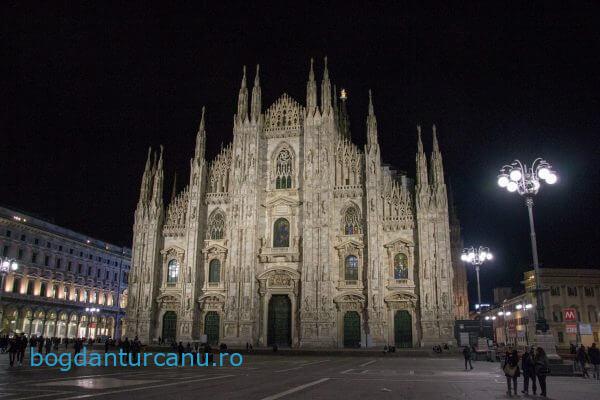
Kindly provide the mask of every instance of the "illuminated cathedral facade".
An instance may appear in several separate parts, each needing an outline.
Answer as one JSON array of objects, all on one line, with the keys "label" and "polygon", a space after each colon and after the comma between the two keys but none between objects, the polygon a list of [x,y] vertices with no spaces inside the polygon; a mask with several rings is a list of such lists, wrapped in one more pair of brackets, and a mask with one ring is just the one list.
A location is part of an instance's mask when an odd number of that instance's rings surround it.
[{"label": "illuminated cathedral facade", "polygon": [[190,161],[189,183],[179,194],[174,193],[168,206],[163,205],[163,150],[154,155],[149,150],[135,216],[131,270],[127,310],[127,336],[137,335],[146,344],[157,340],[204,341],[239,346],[246,345],[312,348],[396,346],[417,347],[454,341],[454,319],[466,317],[468,306],[464,268],[457,258],[461,249],[452,238],[447,192],[441,155],[433,126],[433,149],[428,161],[421,140],[421,129],[417,127],[416,175],[414,179],[382,163],[375,113],[370,93],[366,122],[367,142],[363,149],[351,141],[344,91],[338,96],[330,80],[326,59],[319,92],[311,60],[304,106],[285,93],[268,108],[263,109],[258,66],[251,91],[247,85],[245,67],[233,124],[233,141],[210,162],[205,160],[206,136],[204,110],[197,134],[194,154]]}]

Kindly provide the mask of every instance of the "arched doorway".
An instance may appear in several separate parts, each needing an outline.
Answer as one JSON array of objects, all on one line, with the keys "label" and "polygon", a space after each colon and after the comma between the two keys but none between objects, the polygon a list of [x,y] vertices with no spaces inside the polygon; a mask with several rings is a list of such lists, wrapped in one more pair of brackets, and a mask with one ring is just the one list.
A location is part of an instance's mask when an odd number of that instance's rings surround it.
[{"label": "arched doorway", "polygon": [[395,343],[396,347],[403,348],[408,348],[412,347],[412,318],[409,312],[405,310],[396,311],[394,318],[394,331]]},{"label": "arched doorway", "polygon": [[204,328],[204,332],[207,336],[207,343],[214,345],[218,344],[219,340],[220,320],[219,314],[214,311],[210,311],[205,315]]},{"label": "arched doorway", "polygon": [[361,334],[360,329],[360,317],[357,311],[347,311],[344,316],[344,347],[351,348],[355,348],[360,347]]},{"label": "arched doorway", "polygon": [[268,318],[268,337],[267,341],[269,346],[275,345],[282,346],[291,346],[291,303],[289,297],[286,295],[273,295],[269,301]]},{"label": "arched doorway", "polygon": [[177,314],[173,311],[166,311],[163,317],[162,334],[162,339],[167,342],[176,341],[177,321]]}]

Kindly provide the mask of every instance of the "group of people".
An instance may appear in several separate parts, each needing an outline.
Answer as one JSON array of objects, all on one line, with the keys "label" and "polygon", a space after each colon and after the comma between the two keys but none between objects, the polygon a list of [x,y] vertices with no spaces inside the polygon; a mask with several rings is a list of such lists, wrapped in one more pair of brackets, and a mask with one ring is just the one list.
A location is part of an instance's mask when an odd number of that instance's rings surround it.
[{"label": "group of people", "polygon": [[536,395],[537,390],[536,379],[539,386],[542,398],[547,396],[546,383],[546,378],[550,371],[549,360],[543,348],[539,347],[535,349],[532,347],[529,351],[525,351],[520,358],[517,349],[511,352],[507,351],[502,364],[502,369],[506,377],[508,393],[509,398],[513,392],[516,397],[517,393],[517,382],[522,373],[524,380],[522,393],[529,394],[529,385],[530,381],[533,394]]},{"label": "group of people", "polygon": [[575,368],[581,370],[583,379],[589,378],[588,367],[588,363],[593,369],[593,378],[600,380],[600,350],[595,343],[591,343],[593,344],[587,350],[583,344],[575,351]]},{"label": "group of people", "polygon": [[79,353],[86,342],[94,342],[90,339],[86,340],[81,338],[75,338],[71,339],[67,338],[48,337],[44,338],[43,336],[38,337],[34,336],[28,338],[23,333],[11,337],[5,336],[0,339],[0,348],[1,352],[8,352],[9,356],[9,364],[12,368],[15,364],[22,366],[25,354],[28,346],[39,353],[44,354],[59,350],[59,345],[63,344],[66,352],[68,350],[69,344],[73,344],[75,354]]}]

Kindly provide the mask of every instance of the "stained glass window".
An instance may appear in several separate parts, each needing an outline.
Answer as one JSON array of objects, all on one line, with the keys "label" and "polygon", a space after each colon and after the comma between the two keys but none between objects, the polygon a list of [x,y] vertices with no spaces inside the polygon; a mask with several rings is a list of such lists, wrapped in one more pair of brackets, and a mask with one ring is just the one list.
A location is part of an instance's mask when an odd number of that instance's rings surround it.
[{"label": "stained glass window", "polygon": [[359,213],[356,207],[352,206],[347,208],[344,214],[344,234],[349,235],[361,233],[361,227],[360,222]]},{"label": "stained glass window", "polygon": [[178,279],[179,273],[179,264],[177,260],[173,259],[169,261],[168,266],[167,283],[176,283]]},{"label": "stained glass window", "polygon": [[292,171],[292,157],[290,151],[287,149],[282,149],[277,156],[275,166],[276,185],[276,189],[287,189],[292,187],[292,181],[291,177]]},{"label": "stained glass window", "polygon": [[346,257],[345,262],[345,280],[358,280],[358,260],[356,256],[351,255]]},{"label": "stained glass window", "polygon": [[398,253],[394,258],[394,279],[408,279],[408,265],[407,256],[402,253]]},{"label": "stained glass window", "polygon": [[289,247],[289,222],[285,218],[281,218],[276,220],[274,225],[273,240],[273,247]]},{"label": "stained glass window", "polygon": [[214,259],[210,261],[209,268],[209,282],[212,283],[216,283],[220,282],[220,262],[218,259]]},{"label": "stained glass window", "polygon": [[215,212],[211,217],[209,223],[209,238],[213,240],[219,240],[223,238],[224,233],[225,219],[223,214],[219,212]]}]

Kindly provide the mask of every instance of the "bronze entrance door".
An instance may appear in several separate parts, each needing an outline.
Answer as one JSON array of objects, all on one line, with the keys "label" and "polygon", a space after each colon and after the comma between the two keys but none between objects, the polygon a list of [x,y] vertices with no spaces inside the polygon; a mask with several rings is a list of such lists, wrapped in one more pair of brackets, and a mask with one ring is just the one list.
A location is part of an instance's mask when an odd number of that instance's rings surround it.
[{"label": "bronze entrance door", "polygon": [[400,310],[395,312],[394,321],[395,345],[399,348],[412,348],[412,320],[411,316],[409,312],[405,310]]},{"label": "bronze entrance door", "polygon": [[205,316],[204,332],[207,336],[207,342],[212,345],[218,344],[219,340],[220,322],[220,318],[218,313],[214,311],[209,311]]},{"label": "bronze entrance door", "polygon": [[289,297],[286,295],[273,295],[269,301],[268,318],[268,345],[270,346],[274,345],[287,347],[291,345],[291,303]]},{"label": "bronze entrance door", "polygon": [[164,339],[166,343],[176,340],[177,322],[177,314],[173,311],[166,311],[163,317],[162,334],[163,341]]},{"label": "bronze entrance door", "polygon": [[360,317],[357,311],[347,311],[344,316],[344,347],[351,348],[355,348],[360,347],[361,336],[360,323]]}]

